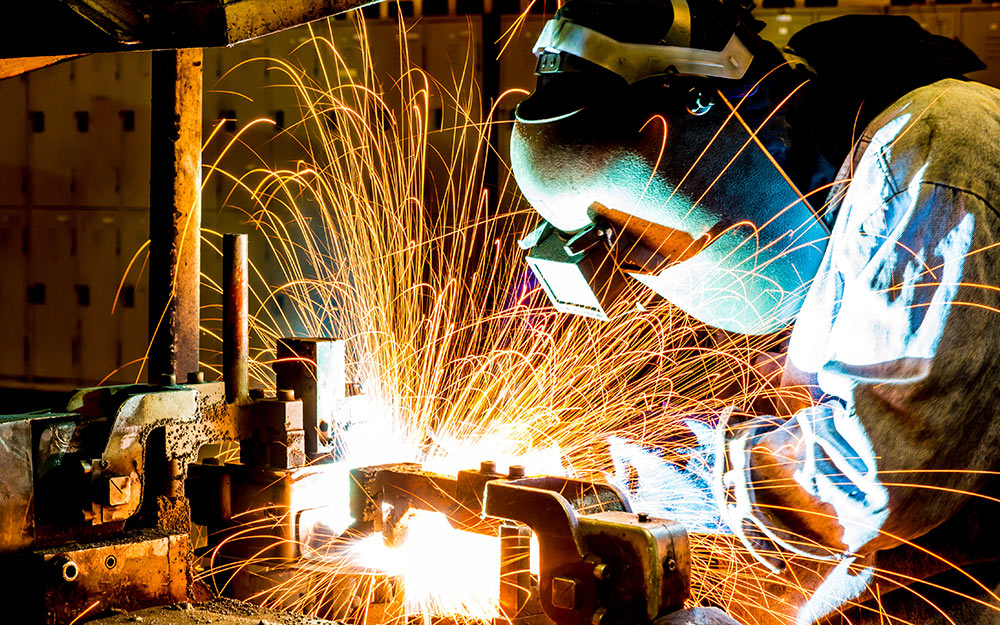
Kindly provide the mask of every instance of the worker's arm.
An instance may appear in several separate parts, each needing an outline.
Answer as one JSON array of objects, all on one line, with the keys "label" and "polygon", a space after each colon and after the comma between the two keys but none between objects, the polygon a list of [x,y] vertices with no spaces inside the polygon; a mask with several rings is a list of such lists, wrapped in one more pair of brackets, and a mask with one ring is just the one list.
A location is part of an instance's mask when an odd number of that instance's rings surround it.
[{"label": "worker's arm", "polygon": [[851,198],[850,213],[838,221],[826,259],[796,324],[787,365],[816,380],[821,396],[817,404],[786,418],[760,418],[728,431],[720,449],[718,494],[727,523],[752,546],[833,558],[888,548],[916,538],[948,519],[977,490],[1000,459],[1000,424],[996,410],[1000,364],[1000,254],[995,246],[1000,232],[996,212],[975,194],[919,179],[919,171],[910,185],[881,206],[863,207],[864,197]]}]

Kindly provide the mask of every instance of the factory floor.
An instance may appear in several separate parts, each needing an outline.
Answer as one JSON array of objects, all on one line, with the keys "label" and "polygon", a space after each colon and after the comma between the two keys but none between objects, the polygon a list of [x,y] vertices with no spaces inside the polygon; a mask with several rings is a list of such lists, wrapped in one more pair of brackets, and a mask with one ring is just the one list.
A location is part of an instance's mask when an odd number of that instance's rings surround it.
[{"label": "factory floor", "polygon": [[172,605],[119,614],[90,621],[86,621],[88,625],[187,625],[337,625],[332,621],[273,611],[246,603],[227,599],[216,599],[208,602],[192,604],[184,602]]}]

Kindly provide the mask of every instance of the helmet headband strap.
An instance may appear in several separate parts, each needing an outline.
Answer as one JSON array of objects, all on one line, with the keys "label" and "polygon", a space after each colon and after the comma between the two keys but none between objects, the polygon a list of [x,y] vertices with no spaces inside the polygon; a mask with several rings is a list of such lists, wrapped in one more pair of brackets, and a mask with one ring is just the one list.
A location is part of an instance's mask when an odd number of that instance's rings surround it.
[{"label": "helmet headband strap", "polygon": [[533,48],[535,55],[554,52],[567,53],[600,66],[622,77],[630,84],[654,75],[672,72],[682,74],[738,80],[745,75],[753,56],[735,33],[721,51],[716,51],[674,46],[623,43],[594,30],[571,22],[562,18],[547,21]]}]

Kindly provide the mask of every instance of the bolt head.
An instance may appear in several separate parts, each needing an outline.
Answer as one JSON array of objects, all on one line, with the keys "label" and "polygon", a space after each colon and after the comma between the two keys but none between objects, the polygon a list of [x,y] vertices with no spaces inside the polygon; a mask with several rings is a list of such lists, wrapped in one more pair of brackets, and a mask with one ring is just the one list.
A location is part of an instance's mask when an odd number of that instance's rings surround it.
[{"label": "bolt head", "polygon": [[578,581],[572,578],[556,577],[552,579],[551,598],[552,605],[557,608],[571,610],[577,607]]},{"label": "bolt head", "polygon": [[277,392],[277,399],[281,401],[295,401],[295,393],[293,389],[279,389]]},{"label": "bolt head", "polygon": [[107,479],[106,494],[106,503],[110,506],[116,506],[128,504],[130,499],[130,476],[114,476]]},{"label": "bolt head", "polygon": [[526,473],[524,465],[510,465],[508,473],[508,479],[519,479],[525,477]]}]

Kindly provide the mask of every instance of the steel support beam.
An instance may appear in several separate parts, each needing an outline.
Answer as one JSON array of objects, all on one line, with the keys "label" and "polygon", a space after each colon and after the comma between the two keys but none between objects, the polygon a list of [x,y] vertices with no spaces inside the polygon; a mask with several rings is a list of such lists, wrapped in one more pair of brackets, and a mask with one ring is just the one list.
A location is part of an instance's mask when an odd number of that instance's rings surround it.
[{"label": "steel support beam", "polygon": [[4,4],[5,29],[0,40],[0,58],[44,56],[107,52],[227,46],[344,12],[369,3],[373,0],[32,0],[28,2],[10,2]]},{"label": "steel support beam", "polygon": [[149,380],[156,383],[163,374],[173,374],[182,381],[189,372],[198,371],[199,352],[201,183],[202,98],[203,66],[201,49],[152,52],[152,69],[149,280],[149,323],[150,347],[148,365]]}]

